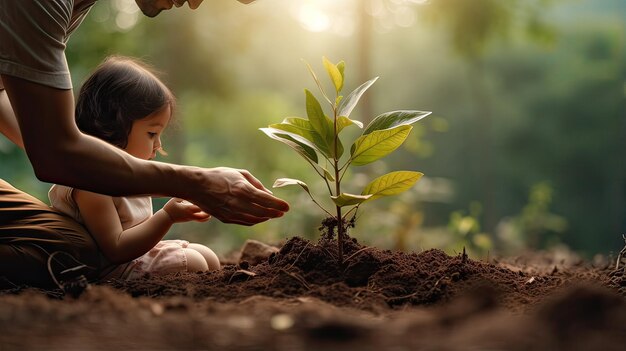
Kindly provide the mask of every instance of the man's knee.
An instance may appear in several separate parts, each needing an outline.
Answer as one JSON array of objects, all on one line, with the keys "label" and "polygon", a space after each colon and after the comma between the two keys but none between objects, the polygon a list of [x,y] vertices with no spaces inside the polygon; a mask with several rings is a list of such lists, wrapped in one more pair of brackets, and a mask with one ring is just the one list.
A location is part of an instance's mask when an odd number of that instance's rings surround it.
[{"label": "man's knee", "polygon": [[52,288],[56,287],[48,269],[47,260],[47,254],[41,250],[33,246],[21,245],[12,245],[0,244],[0,277],[2,277],[11,284],[18,285],[26,285],[44,288]]},{"label": "man's knee", "polygon": [[[64,215],[35,198],[0,179],[0,275],[17,284],[24,284],[40,286],[52,283],[47,262],[54,253],[59,252],[55,261],[62,262],[62,266],[71,265],[75,266],[83,264],[92,267],[93,277],[90,273],[88,278],[94,278],[104,262],[95,241],[84,227],[71,218]],[[71,263],[75,261],[80,263]]]}]

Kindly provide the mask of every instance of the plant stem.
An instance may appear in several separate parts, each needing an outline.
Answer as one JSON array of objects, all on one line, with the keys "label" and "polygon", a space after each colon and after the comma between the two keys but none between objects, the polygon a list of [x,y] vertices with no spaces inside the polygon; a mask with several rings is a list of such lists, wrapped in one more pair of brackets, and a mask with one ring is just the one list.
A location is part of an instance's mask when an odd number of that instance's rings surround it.
[{"label": "plant stem", "polygon": [[309,195],[311,199],[316,205],[330,216],[332,217],[333,215],[322,206],[309,194]]},{"label": "plant stem", "polygon": [[[337,110],[335,106],[333,106],[334,124],[334,164],[336,192],[336,196],[340,196],[341,192],[341,182],[339,162],[338,151],[339,138],[337,124]],[[343,267],[343,255],[344,233],[344,228],[343,224],[342,211],[340,206],[336,206],[337,216],[336,218],[337,222],[337,239],[338,257],[338,261],[339,267]]]},{"label": "plant stem", "polygon": [[[330,194],[332,195],[332,192],[329,181],[328,180],[325,175],[322,177],[328,189]],[[325,168],[328,168],[328,164],[329,160],[327,158],[326,161],[327,162],[325,166],[327,167]]]},{"label": "plant stem", "polygon": [[344,219],[347,218],[349,214],[353,211],[355,211],[355,215],[356,215],[356,211],[358,211],[358,209],[359,205],[357,205],[355,206],[349,210],[344,215]]},{"label": "plant stem", "polygon": [[337,206],[336,205],[337,211],[337,237],[338,259],[339,267],[343,267],[343,244],[344,236],[343,238],[344,233],[343,218],[342,219],[341,207]]}]

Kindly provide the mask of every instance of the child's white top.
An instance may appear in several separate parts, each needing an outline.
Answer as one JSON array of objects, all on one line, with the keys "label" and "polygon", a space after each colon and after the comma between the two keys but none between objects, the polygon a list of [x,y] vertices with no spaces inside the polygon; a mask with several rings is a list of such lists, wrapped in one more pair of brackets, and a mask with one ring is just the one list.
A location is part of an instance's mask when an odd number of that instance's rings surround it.
[{"label": "child's white top", "polygon": [[[113,278],[133,280],[141,278],[146,274],[164,274],[188,270],[186,252],[189,242],[184,240],[162,240],[145,254],[127,263],[117,265],[103,273],[100,279],[105,280]],[[143,222],[152,216],[152,205],[150,196],[137,196],[133,197],[113,197],[113,202],[117,210],[123,230],[125,230]],[[72,196],[73,188],[60,185],[53,185],[48,194],[51,205],[59,211],[73,218],[80,223],[85,224],[77,205]]]},{"label": "child's white top", "polygon": [[[118,213],[123,230],[133,227],[143,222],[152,216],[153,210],[150,196],[135,196],[133,197],[112,197],[113,201]],[[48,195],[51,206],[63,213],[73,218],[78,222],[84,225],[85,224],[78,207],[72,196],[74,188],[55,184],[50,189]]]}]

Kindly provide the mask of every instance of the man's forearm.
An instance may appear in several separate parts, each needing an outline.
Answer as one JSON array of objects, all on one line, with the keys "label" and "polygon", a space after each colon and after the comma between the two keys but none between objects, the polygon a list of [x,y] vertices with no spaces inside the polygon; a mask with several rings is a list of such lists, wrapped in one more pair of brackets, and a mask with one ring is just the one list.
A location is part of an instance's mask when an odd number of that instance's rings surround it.
[{"label": "man's forearm", "polygon": [[152,161],[147,161],[133,157],[125,152],[98,139],[87,135],[81,134],[75,141],[62,145],[60,149],[52,148],[51,154],[63,155],[58,157],[39,156],[43,158],[37,162],[44,171],[37,174],[44,181],[66,185],[103,194],[114,196],[144,195],[178,197],[185,197],[185,179],[183,175],[185,171],[182,166]]},{"label": "man's forearm", "polygon": [[184,197],[182,189],[186,188],[182,167],[137,159],[123,151],[101,140],[81,133],[76,126],[74,119],[74,102],[71,90],[60,90],[33,83],[17,78],[3,75],[2,78],[15,115],[19,123],[24,146],[37,177],[43,181],[61,184],[112,196],[145,194]]},{"label": "man's forearm", "polygon": [[19,147],[24,148],[22,137],[20,132],[18,123],[16,118],[11,107],[7,94],[3,87],[0,87],[0,132]]},{"label": "man's forearm", "polygon": [[55,89],[18,78],[2,75],[8,96],[19,124],[25,149],[38,178],[44,181],[53,182],[112,196],[140,194],[183,198],[197,205],[205,212],[224,222],[251,225],[282,216],[289,208],[287,203],[275,197],[255,178],[248,171],[222,167],[208,169],[139,160],[100,140],[83,134],[79,131],[74,120],[74,103],[72,91]]}]

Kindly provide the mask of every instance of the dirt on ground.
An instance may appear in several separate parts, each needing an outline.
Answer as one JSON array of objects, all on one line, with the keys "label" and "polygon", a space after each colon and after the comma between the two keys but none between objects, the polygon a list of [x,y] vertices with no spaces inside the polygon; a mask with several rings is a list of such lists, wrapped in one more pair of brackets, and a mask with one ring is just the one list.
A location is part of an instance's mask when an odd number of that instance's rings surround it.
[{"label": "dirt on ground", "polygon": [[45,291],[24,287],[14,287],[0,292],[0,350],[113,350],[507,350],[625,350],[626,341],[626,272],[607,260],[590,263],[572,255],[560,256],[544,252],[531,252],[512,258],[474,260],[462,253],[452,256],[434,249],[416,253],[406,253],[363,246],[352,238],[344,247],[344,264],[338,264],[336,243],[329,240],[314,242],[295,237],[288,240],[275,252],[264,259],[226,263],[221,271],[153,276],[134,281],[109,281],[90,285],[74,297],[61,291]]}]

